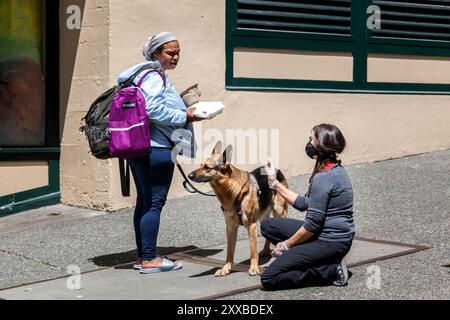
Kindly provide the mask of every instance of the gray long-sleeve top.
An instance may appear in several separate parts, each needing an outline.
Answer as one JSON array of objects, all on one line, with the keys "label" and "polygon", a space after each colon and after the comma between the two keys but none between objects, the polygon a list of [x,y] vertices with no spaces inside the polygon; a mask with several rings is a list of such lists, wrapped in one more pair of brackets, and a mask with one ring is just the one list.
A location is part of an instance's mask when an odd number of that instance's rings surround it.
[{"label": "gray long-sleeve top", "polygon": [[294,204],[294,208],[303,211],[307,210],[307,215],[305,221],[304,228],[309,231],[316,234],[319,233],[318,239],[328,241],[345,241],[350,240],[354,237],[355,230],[353,218],[353,191],[352,186],[346,171],[340,164],[336,164],[333,168],[328,171],[321,171],[315,175],[306,196],[298,196]]}]

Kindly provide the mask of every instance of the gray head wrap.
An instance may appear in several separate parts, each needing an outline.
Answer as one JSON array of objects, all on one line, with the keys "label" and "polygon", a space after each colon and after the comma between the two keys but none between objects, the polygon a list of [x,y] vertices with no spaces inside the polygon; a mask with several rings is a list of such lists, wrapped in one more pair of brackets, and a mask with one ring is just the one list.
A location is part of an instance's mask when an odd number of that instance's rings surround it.
[{"label": "gray head wrap", "polygon": [[145,58],[149,61],[151,61],[153,52],[162,45],[168,42],[173,41],[178,39],[170,32],[161,32],[147,39],[147,40],[144,45],[143,50],[143,54]]}]

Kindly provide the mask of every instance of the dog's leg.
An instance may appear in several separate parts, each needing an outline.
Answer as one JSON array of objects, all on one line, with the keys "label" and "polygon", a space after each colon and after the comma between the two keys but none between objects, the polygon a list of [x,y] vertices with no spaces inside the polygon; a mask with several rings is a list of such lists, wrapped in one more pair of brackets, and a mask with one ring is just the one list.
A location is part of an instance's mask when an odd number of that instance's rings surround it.
[{"label": "dog's leg", "polygon": [[283,199],[280,195],[276,194],[274,198],[274,204],[273,215],[276,217],[287,218],[288,216],[288,205],[285,199]]},{"label": "dog's leg", "polygon": [[[276,194],[273,199],[273,208],[272,213],[274,217],[276,217],[287,218],[288,214],[288,205],[287,203],[280,195]],[[259,256],[262,257],[269,256],[270,254],[270,242],[266,239],[265,244],[263,249],[259,254]]]},{"label": "dog's leg", "polygon": [[254,276],[259,274],[260,273],[258,264],[259,262],[259,258],[257,250],[257,229],[256,222],[247,226],[250,244],[250,258],[251,262],[250,264],[249,275]]},{"label": "dog's leg", "polygon": [[222,269],[217,270],[215,274],[216,277],[224,276],[229,274],[231,272],[231,268],[234,261],[234,255],[237,238],[238,225],[234,223],[231,221],[226,221],[227,244],[227,255],[226,262]]},{"label": "dog's leg", "polygon": [[260,252],[259,255],[259,257],[266,257],[270,255],[270,241],[269,241],[266,239],[264,247]]}]

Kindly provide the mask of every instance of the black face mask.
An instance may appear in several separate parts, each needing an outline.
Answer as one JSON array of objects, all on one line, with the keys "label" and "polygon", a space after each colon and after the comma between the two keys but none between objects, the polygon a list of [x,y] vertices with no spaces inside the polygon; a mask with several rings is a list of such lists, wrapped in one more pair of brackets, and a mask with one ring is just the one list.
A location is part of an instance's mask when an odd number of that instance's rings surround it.
[{"label": "black face mask", "polygon": [[336,154],[333,152],[324,152],[320,151],[314,147],[311,143],[312,142],[308,142],[305,147],[305,151],[309,158],[314,159],[314,156],[316,156],[321,159],[334,158],[336,157]]},{"label": "black face mask", "polygon": [[308,142],[305,147],[305,151],[309,158],[314,159],[314,156],[318,156],[319,157],[322,153],[315,148],[311,143],[312,142]]}]

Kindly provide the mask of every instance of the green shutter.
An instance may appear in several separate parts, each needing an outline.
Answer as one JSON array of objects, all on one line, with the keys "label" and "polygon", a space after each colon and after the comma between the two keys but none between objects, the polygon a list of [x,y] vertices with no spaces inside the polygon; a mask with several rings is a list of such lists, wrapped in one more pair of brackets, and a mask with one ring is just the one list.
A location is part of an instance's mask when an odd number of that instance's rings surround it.
[{"label": "green shutter", "polygon": [[340,35],[351,35],[351,0],[313,0],[291,1],[240,0],[237,0],[237,30],[271,31],[293,33],[335,34]]},{"label": "green shutter", "polygon": [[419,0],[410,0],[406,1],[396,0],[387,1],[379,0],[373,0],[373,4],[380,7],[381,17],[381,29],[376,29],[372,30],[372,38],[388,38],[402,40],[423,40],[431,42],[443,41],[450,42],[450,1],[446,0],[431,0],[427,1]]},{"label": "green shutter", "polygon": [[[226,89],[231,90],[270,90],[375,93],[422,94],[450,94],[450,84],[399,83],[367,83],[367,62],[369,54],[387,54],[450,57],[450,0],[306,0],[289,1],[249,0],[226,0]],[[234,48],[252,48],[285,49],[307,51],[340,52],[351,52],[354,58],[353,81],[328,81],[306,80],[242,78],[234,77]],[[374,14],[367,10],[370,5],[379,5],[381,12],[381,29],[370,30],[367,26],[368,19]]]}]

